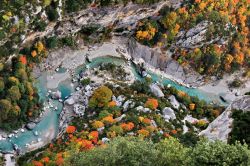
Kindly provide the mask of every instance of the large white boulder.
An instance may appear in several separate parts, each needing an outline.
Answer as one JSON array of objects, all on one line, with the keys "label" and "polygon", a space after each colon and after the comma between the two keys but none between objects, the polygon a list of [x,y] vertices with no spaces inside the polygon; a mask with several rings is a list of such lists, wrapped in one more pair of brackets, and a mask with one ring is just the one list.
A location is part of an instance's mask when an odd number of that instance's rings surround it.
[{"label": "large white boulder", "polygon": [[167,121],[168,123],[169,120],[173,120],[176,119],[176,116],[173,109],[169,107],[165,107],[162,111],[163,116],[166,122]]},{"label": "large white boulder", "polygon": [[151,92],[156,96],[159,97],[164,97],[164,95],[162,91],[158,85],[156,84],[151,84],[150,87]]},{"label": "large white boulder", "polygon": [[171,104],[175,109],[179,109],[180,105],[180,103],[176,100],[175,96],[171,95],[168,99]]}]

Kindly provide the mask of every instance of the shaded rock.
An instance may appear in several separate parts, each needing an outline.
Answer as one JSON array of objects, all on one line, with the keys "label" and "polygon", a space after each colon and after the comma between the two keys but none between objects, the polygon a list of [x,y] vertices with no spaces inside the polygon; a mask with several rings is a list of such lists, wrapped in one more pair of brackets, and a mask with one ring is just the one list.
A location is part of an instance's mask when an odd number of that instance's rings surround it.
[{"label": "shaded rock", "polygon": [[169,107],[165,107],[162,111],[163,116],[166,122],[167,121],[176,119],[176,116],[173,109]]},{"label": "shaded rock", "polygon": [[31,122],[27,124],[26,125],[25,127],[29,130],[31,130],[35,128],[36,124],[37,123]]},{"label": "shaded rock", "polygon": [[127,111],[129,107],[133,102],[134,101],[128,100],[123,104],[123,111]]},{"label": "shaded rock", "polygon": [[175,96],[171,95],[168,99],[171,104],[175,109],[179,109],[180,105],[180,103],[176,100]]},{"label": "shaded rock", "polygon": [[150,87],[151,92],[156,96],[159,97],[164,97],[164,95],[162,91],[158,85],[156,84],[151,84]]},{"label": "shaded rock", "polygon": [[51,98],[56,100],[60,99],[62,95],[60,91],[58,89],[56,92],[52,92],[51,94]]},{"label": "shaded rock", "polygon": [[73,98],[70,98],[66,100],[65,101],[64,103],[68,105],[73,105],[75,102]]}]

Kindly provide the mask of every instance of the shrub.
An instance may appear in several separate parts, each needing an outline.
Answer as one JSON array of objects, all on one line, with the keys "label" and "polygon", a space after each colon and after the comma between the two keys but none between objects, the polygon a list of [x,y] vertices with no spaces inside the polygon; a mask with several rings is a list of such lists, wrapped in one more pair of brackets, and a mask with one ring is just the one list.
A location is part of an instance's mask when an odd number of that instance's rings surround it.
[{"label": "shrub", "polygon": [[236,79],[230,83],[229,86],[229,87],[234,88],[238,88],[242,85],[242,81],[238,79]]},{"label": "shrub", "polygon": [[81,80],[81,84],[82,86],[86,86],[86,85],[90,84],[91,81],[90,78],[86,78],[86,79]]}]

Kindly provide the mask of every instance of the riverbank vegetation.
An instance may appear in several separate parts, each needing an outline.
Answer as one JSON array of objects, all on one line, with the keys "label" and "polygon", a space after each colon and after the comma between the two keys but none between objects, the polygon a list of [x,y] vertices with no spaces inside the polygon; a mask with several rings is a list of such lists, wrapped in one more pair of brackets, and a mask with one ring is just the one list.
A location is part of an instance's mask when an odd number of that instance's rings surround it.
[{"label": "riverbank vegetation", "polygon": [[174,53],[172,57],[184,66],[188,64],[201,74],[222,76],[225,71],[229,73],[244,67],[248,70],[250,66],[249,37],[249,22],[250,16],[249,5],[249,1],[245,0],[241,0],[235,1],[231,0],[227,1],[221,0],[217,1],[205,0],[196,0],[192,1],[187,1],[179,8],[175,10],[171,8],[167,7],[160,12],[157,17],[150,18],[139,22],[135,37],[139,42],[152,47],[157,46],[167,49],[171,48]]},{"label": "riverbank vegetation", "polygon": [[[88,150],[98,147],[109,146],[105,144],[117,137],[136,137],[140,138],[140,142],[149,143],[142,140],[155,142],[152,146],[160,144],[165,139],[173,141],[185,151],[190,147],[194,147],[201,138],[198,136],[198,132],[202,130],[223,111],[223,107],[211,105],[194,97],[190,97],[186,93],[179,91],[172,87],[163,87],[164,98],[158,98],[149,91],[142,91],[138,81],[130,86],[123,84],[115,87],[111,84],[107,84],[96,89],[90,98],[89,103],[89,107],[85,112],[84,117],[75,117],[66,129],[66,133],[48,146],[44,151],[34,158],[31,158],[33,165],[46,164],[58,165],[68,163],[66,162],[78,163],[78,161],[72,161],[76,156],[84,154],[91,156],[93,152]],[[174,107],[168,98],[173,95],[180,103],[179,108]],[[169,110],[173,113],[175,117],[167,119],[166,114]],[[194,121],[182,120],[188,115],[194,117]],[[19,162],[24,166],[27,159],[24,155],[24,158],[20,158]],[[148,90],[151,81],[141,83]],[[87,160],[78,160],[82,164],[86,164]],[[184,131],[183,125],[188,129]],[[118,100],[114,100],[113,94]],[[178,157],[184,157],[184,154]],[[170,157],[167,155],[161,157]],[[180,161],[181,163],[187,161]],[[147,150],[142,148],[141,150]],[[101,160],[95,162],[101,162]],[[74,154],[79,152],[79,154]]]}]

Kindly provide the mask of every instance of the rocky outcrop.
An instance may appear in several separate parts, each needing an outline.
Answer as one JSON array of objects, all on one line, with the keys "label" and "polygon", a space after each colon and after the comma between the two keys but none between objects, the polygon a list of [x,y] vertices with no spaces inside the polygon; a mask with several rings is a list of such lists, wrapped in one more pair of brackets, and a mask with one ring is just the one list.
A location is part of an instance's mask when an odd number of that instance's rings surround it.
[{"label": "rocky outcrop", "polygon": [[180,38],[176,43],[177,46],[183,48],[194,48],[201,47],[206,39],[206,34],[207,28],[210,22],[204,21],[198,24],[193,28],[192,28],[185,33],[183,31],[178,34],[179,39]]},{"label": "rocky outcrop", "polygon": [[205,136],[206,137],[210,140],[221,140],[226,142],[228,139],[229,133],[230,133],[232,129],[233,120],[231,117],[233,108],[234,109],[246,111],[250,111],[250,96],[246,96],[236,100],[229,105],[226,110],[211,123],[209,125],[206,129],[200,132],[199,135]]},{"label": "rocky outcrop", "polygon": [[135,39],[132,38],[128,40],[127,47],[127,51],[130,56],[136,61],[142,62],[141,61],[145,62],[145,65],[149,65],[149,67],[153,67],[154,68],[159,69],[169,75],[177,81],[181,83],[190,85],[195,87],[199,86],[203,84],[203,77],[188,66],[184,68],[177,62],[171,58],[170,52],[166,52],[164,55],[160,50],[156,49],[150,48],[146,46],[142,45],[135,40]]}]

